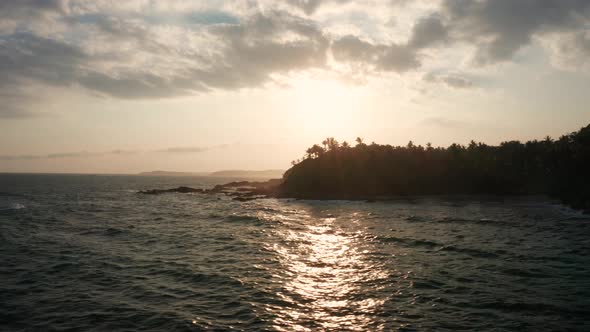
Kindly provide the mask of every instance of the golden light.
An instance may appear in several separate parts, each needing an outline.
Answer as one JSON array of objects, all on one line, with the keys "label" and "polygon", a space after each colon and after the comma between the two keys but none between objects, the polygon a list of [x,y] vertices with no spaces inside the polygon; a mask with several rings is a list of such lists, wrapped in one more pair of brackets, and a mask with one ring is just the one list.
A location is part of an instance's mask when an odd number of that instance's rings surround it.
[{"label": "golden light", "polygon": [[[368,260],[359,246],[363,234],[346,234],[339,231],[334,217],[319,218],[308,215],[304,219],[288,221],[298,223],[295,229],[282,231],[276,235],[280,236],[280,240],[270,248],[276,253],[285,272],[283,287],[285,291],[276,294],[285,301],[294,305],[281,308],[275,321],[277,330],[313,331],[305,322],[312,322],[321,330],[360,330],[364,327],[372,325],[375,313],[383,303],[383,299],[371,298],[360,299],[354,295],[364,293],[361,284],[387,277],[387,272],[381,267]],[[269,308],[270,312],[277,308]]]},{"label": "golden light", "polygon": [[362,104],[366,96],[363,88],[349,85],[336,80],[301,78],[292,82],[290,98],[290,102],[287,106],[292,114],[294,119],[299,122],[305,122],[306,136],[312,137],[329,135],[343,137],[352,132],[359,132],[358,127],[359,121],[362,117]]}]

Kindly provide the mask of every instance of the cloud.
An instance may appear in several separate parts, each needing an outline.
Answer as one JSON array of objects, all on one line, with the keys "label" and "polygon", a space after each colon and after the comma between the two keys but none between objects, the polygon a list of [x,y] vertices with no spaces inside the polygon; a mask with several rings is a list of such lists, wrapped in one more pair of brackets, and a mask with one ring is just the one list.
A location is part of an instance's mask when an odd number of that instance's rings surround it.
[{"label": "cloud", "polygon": [[203,152],[208,150],[207,148],[199,147],[173,147],[171,148],[164,149],[155,151],[157,152],[176,153],[198,153]]},{"label": "cloud", "polygon": [[383,71],[387,72],[391,71],[399,73],[403,73],[421,67],[422,63],[422,50],[426,48],[433,47],[442,43],[447,40],[448,36],[447,28],[444,24],[440,15],[435,14],[420,18],[413,26],[410,37],[406,43],[398,43],[382,44],[366,41],[356,36],[345,36],[335,40],[332,44],[331,50],[335,60],[342,62],[351,62],[360,63],[371,66],[373,70],[378,72]]},{"label": "cloud", "polygon": [[469,79],[459,74],[437,74],[432,72],[427,74],[423,77],[423,80],[430,83],[441,83],[447,86],[452,88],[463,89],[473,88],[474,86],[473,82]]},{"label": "cloud", "polygon": [[0,36],[0,73],[2,77],[0,81],[0,95],[3,102],[0,108],[0,118],[17,117],[24,117],[36,114],[29,106],[38,101],[39,95],[29,90],[32,85],[41,83],[50,86],[66,86],[74,82],[86,57],[78,47],[59,41],[33,35],[29,33],[19,33],[8,36]]},{"label": "cloud", "polygon": [[408,44],[414,48],[423,48],[440,43],[446,40],[448,36],[447,27],[443,23],[440,15],[431,15],[420,19],[419,19],[413,28],[411,38]]},{"label": "cloud", "polygon": [[0,88],[6,88],[7,85],[14,85],[24,79],[40,81],[52,85],[60,85],[69,84],[76,76],[81,66],[87,58],[85,54],[79,47],[60,41],[37,36],[29,33],[18,33],[8,36],[0,36],[0,71],[4,79],[0,83]]},{"label": "cloud", "polygon": [[62,14],[68,12],[68,1],[64,0],[20,0],[16,1],[0,1],[0,18],[28,18],[41,16],[47,14]]},{"label": "cloud", "polygon": [[85,158],[105,155],[105,153],[92,153],[85,151],[79,152],[55,153],[43,155],[0,155],[0,160],[27,160],[48,159],[74,158]]},{"label": "cloud", "polygon": [[[0,73],[3,79],[0,85],[0,94],[8,94],[33,82],[56,86],[78,86],[99,94],[119,98],[161,98],[188,95],[213,89],[234,89],[258,87],[274,80],[274,76],[292,72],[325,66],[329,41],[312,22],[281,12],[270,12],[265,14],[259,13],[248,18],[238,24],[214,24],[200,28],[199,33],[182,29],[168,40],[157,38],[157,29],[132,20],[123,20],[99,16],[83,23],[77,22],[81,34],[88,33],[93,43],[83,42],[76,43],[62,39],[44,37],[31,32],[23,32],[0,37]],[[6,117],[18,113],[18,108],[0,109],[0,116]],[[200,39],[192,44],[190,38]]]},{"label": "cloud", "polygon": [[130,150],[116,149],[111,151],[103,152],[90,152],[86,151],[70,152],[64,152],[47,154],[37,155],[33,154],[15,155],[0,155],[0,160],[27,160],[50,159],[82,158],[101,157],[101,156],[116,155],[122,156],[123,155],[131,155],[140,153],[142,151],[136,150]]},{"label": "cloud", "polygon": [[358,37],[348,35],[334,41],[331,48],[335,60],[343,62],[372,62],[376,60],[378,49],[380,46],[371,44],[371,43],[362,40]]},{"label": "cloud", "polygon": [[443,0],[442,11],[448,18],[453,35],[458,40],[470,43],[476,46],[477,51],[475,61],[479,65],[491,64],[503,61],[511,60],[516,52],[523,47],[531,43],[532,38],[536,35],[540,35],[550,32],[569,30],[578,28],[588,21],[590,6],[590,2],[586,0],[529,0],[525,1],[495,0],[472,1],[468,0]]},{"label": "cloud", "polygon": [[374,44],[360,39],[354,36],[345,36],[333,42],[331,50],[335,60],[342,62],[354,62],[372,66],[376,71],[392,71],[400,73],[420,67],[420,62],[418,56],[414,49],[406,45],[402,45],[392,44],[388,45],[380,44]]},{"label": "cloud", "polygon": [[225,148],[231,146],[228,144],[222,144],[218,145],[202,147],[197,146],[177,147],[172,147],[155,151],[155,152],[174,153],[199,153],[217,149]]},{"label": "cloud", "polygon": [[[453,66],[460,66],[455,59],[440,59],[448,49],[467,46],[475,51],[473,65],[483,66],[512,60],[520,49],[539,39],[549,48],[555,66],[572,68],[588,65],[589,45],[590,0],[441,0],[435,5],[429,1],[412,2],[405,0],[354,2],[347,0],[289,0],[285,2],[263,1],[192,2],[181,0],[159,1],[22,0],[18,1],[0,1],[0,19],[2,32],[0,36],[0,118],[20,118],[40,114],[34,106],[45,99],[34,86],[74,88],[105,97],[131,99],[166,98],[207,93],[212,90],[232,90],[263,87],[273,83],[281,83],[292,74],[313,70],[336,71],[345,67],[352,76],[359,67],[368,75],[430,71],[429,63],[445,63],[445,70],[453,72]],[[348,2],[356,12],[366,11],[367,15],[343,16],[349,26],[380,26],[373,29],[351,29],[339,34],[330,29],[331,20],[317,10],[325,5],[331,11]],[[410,20],[394,27],[375,23],[368,24],[377,3],[390,5],[392,12],[398,11]],[[471,87],[471,82],[461,76],[437,76],[436,81],[457,88]]]},{"label": "cloud", "polygon": [[118,149],[114,150],[112,150],[108,153],[110,154],[117,155],[133,155],[138,153],[141,151],[133,150],[127,150]]},{"label": "cloud", "polygon": [[572,71],[578,71],[583,70],[590,71],[590,29],[555,35],[549,40],[546,43],[551,52],[551,61],[553,65],[561,69]]},{"label": "cloud", "polygon": [[315,13],[321,6],[329,3],[333,3],[339,5],[352,1],[350,0],[287,0],[288,3],[293,6],[302,10],[305,14],[310,15]]},{"label": "cloud", "polygon": [[228,144],[221,144],[217,145],[200,147],[193,147],[189,146],[185,147],[173,147],[150,151],[119,149],[114,149],[109,151],[97,152],[82,151],[72,152],[62,152],[46,154],[33,154],[11,155],[0,155],[0,160],[4,160],[8,161],[13,160],[27,160],[50,159],[84,158],[100,157],[107,156],[125,156],[143,153],[162,153],[185,154],[200,153],[212,150],[225,148],[231,146]]}]

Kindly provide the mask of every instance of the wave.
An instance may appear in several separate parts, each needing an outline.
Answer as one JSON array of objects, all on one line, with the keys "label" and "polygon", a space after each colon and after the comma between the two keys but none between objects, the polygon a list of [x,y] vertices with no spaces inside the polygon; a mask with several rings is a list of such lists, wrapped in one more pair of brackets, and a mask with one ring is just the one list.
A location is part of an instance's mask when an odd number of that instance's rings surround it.
[{"label": "wave", "polygon": [[[212,213],[207,216],[211,219],[220,220],[225,222],[234,223],[245,223],[264,224],[272,219],[266,219],[260,216],[243,214],[235,214],[225,215],[216,213]],[[279,222],[273,219],[272,222]]]},{"label": "wave", "polygon": [[18,211],[26,209],[26,206],[22,204],[18,203],[13,203],[7,208],[0,208],[0,215],[9,215],[18,212]]},{"label": "wave", "polygon": [[457,253],[479,258],[496,258],[500,256],[502,252],[492,252],[480,249],[466,248],[457,247],[452,245],[448,245],[434,241],[421,239],[404,238],[392,236],[386,237],[377,237],[381,242],[390,243],[397,243],[403,245],[407,247],[411,247],[431,249],[435,249],[436,251]]},{"label": "wave", "polygon": [[25,209],[26,207],[25,205],[18,203],[14,203],[10,205],[13,210],[18,210]]},{"label": "wave", "polygon": [[440,250],[440,251],[444,251],[464,254],[475,257],[482,258],[495,258],[500,257],[498,253],[477,249],[467,248],[461,248],[450,245],[448,246],[443,246]]},{"label": "wave", "polygon": [[379,241],[387,243],[395,243],[404,244],[410,247],[425,247],[430,248],[441,247],[444,245],[434,241],[417,239],[407,238],[402,238],[393,236],[381,237],[377,237]]},{"label": "wave", "polygon": [[22,194],[7,192],[1,192],[0,190],[0,197],[20,197],[24,196]]},{"label": "wave", "polygon": [[94,235],[112,237],[124,234],[129,234],[131,231],[127,229],[123,229],[114,227],[109,227],[105,229],[95,229],[82,232],[80,235]]},{"label": "wave", "polygon": [[410,215],[404,219],[407,221],[416,223],[423,222],[441,223],[458,224],[468,224],[487,225],[510,226],[516,226],[516,223],[507,221],[491,219],[486,218],[474,219],[461,218],[457,217],[453,217],[433,218]]}]

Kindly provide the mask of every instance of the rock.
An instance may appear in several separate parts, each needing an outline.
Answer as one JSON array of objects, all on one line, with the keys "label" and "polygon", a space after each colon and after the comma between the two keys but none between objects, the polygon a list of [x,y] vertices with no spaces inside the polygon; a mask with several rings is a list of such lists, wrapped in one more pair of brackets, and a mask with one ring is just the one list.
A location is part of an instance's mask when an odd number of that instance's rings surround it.
[{"label": "rock", "polygon": [[139,191],[138,194],[153,195],[157,195],[167,193],[204,193],[203,189],[193,188],[184,186],[180,186],[180,187],[169,189],[155,189]]},{"label": "rock", "polygon": [[224,194],[231,197],[235,200],[240,201],[248,201],[261,198],[274,197],[279,197],[279,186],[281,182],[281,179],[274,179],[269,181],[261,182],[236,181],[225,184],[217,185],[210,189],[197,189],[185,186],[169,189],[155,189],[139,191],[138,194],[153,195],[157,195],[167,193],[198,193],[214,195],[215,194]]},{"label": "rock", "polygon": [[250,197],[238,196],[236,197],[235,197],[231,200],[234,200],[242,202],[251,201],[257,199],[261,197],[248,196]]}]

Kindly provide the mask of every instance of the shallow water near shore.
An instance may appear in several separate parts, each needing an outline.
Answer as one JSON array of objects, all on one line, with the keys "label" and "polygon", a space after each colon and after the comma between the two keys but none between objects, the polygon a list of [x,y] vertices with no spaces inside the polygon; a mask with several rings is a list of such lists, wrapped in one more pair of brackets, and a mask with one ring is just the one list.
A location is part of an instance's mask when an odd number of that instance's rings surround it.
[{"label": "shallow water near shore", "polygon": [[543,198],[484,199],[475,197],[397,199],[385,202],[318,201],[271,199],[237,202],[225,196],[175,193],[152,196],[135,194],[138,190],[187,186],[205,188],[232,180],[215,178],[64,175],[0,175],[0,331],[58,330],[245,331],[462,331],[590,331],[590,217]]}]

